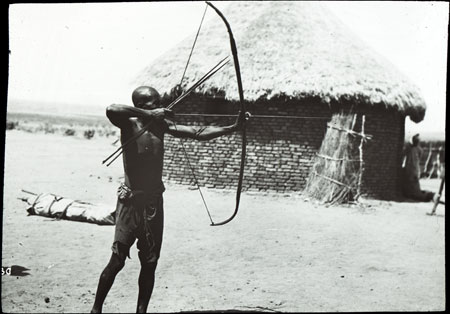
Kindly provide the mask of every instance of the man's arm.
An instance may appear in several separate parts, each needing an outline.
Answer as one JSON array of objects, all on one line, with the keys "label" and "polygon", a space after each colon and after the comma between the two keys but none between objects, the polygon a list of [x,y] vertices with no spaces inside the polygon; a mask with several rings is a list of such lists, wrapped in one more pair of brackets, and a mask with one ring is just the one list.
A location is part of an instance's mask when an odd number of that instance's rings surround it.
[{"label": "man's arm", "polygon": [[123,128],[129,126],[129,118],[135,117],[138,118],[142,118],[149,121],[153,119],[159,119],[161,120],[168,116],[172,115],[172,111],[162,108],[158,108],[150,110],[142,109],[130,106],[114,104],[106,107],[106,115],[111,122],[111,123],[120,128]]},{"label": "man's arm", "polygon": [[195,139],[200,141],[209,140],[219,137],[223,135],[229,134],[241,128],[242,124],[239,117],[236,122],[232,125],[228,126],[196,126],[176,125],[173,121],[166,120],[168,127],[168,133],[175,137],[182,138],[190,138]]}]

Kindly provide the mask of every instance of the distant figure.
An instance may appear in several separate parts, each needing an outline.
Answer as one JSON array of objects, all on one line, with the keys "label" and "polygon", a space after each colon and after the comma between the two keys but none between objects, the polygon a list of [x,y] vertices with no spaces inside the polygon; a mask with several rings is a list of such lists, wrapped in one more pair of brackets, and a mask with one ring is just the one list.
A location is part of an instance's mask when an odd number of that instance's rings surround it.
[{"label": "distant figure", "polygon": [[164,152],[164,137],[166,133],[179,138],[191,138],[197,140],[208,140],[234,132],[243,126],[240,114],[235,123],[229,126],[196,126],[176,125],[172,120],[173,115],[172,111],[162,108],[160,104],[160,95],[154,88],[146,86],[140,86],[133,92],[132,99],[134,106],[118,105],[112,105],[107,108],[106,114],[112,124],[121,129],[121,140],[122,144],[126,142],[151,122],[145,132],[123,150],[124,181],[119,187],[117,192],[118,198],[115,216],[115,232],[110,261],[101,274],[94,303],[91,313],[100,313],[105,299],[119,271],[123,268],[130,249],[136,239],[141,269],[138,282],[139,290],[136,312],[145,314],[154,288],[155,272],[160,254],[163,232],[163,193],[165,189],[162,179]]},{"label": "distant figure", "polygon": [[426,202],[433,200],[435,193],[428,191],[421,190],[419,179],[421,174],[420,167],[420,159],[422,154],[422,150],[420,146],[420,141],[419,134],[417,134],[412,137],[411,142],[406,144],[403,154],[402,175],[403,173],[403,192],[406,197],[416,200]]}]

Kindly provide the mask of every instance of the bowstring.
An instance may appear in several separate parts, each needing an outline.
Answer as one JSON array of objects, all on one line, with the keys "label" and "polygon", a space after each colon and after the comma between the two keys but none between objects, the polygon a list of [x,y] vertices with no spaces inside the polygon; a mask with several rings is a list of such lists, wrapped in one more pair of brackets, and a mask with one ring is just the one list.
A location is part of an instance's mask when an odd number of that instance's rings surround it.
[{"label": "bowstring", "polygon": [[182,83],[184,79],[189,63],[197,41],[202,25],[203,22],[205,17],[208,6],[207,4],[206,4],[200,24],[194,40],[185,68],[181,79],[179,85],[181,86]]},{"label": "bowstring", "polygon": [[[184,143],[184,138],[179,138],[184,155],[187,162],[187,164],[193,176],[194,182],[200,194],[202,201],[207,212],[209,218],[211,222],[211,224],[214,224],[208,207],[201,189],[196,176],[193,168],[190,162]],[[200,32],[206,13],[208,6],[207,4],[206,4],[200,24],[193,43],[187,62],[182,76],[179,84],[180,88],[185,76],[186,72],[193,52]],[[175,128],[175,130],[177,130],[176,123],[174,122],[173,124]]]}]

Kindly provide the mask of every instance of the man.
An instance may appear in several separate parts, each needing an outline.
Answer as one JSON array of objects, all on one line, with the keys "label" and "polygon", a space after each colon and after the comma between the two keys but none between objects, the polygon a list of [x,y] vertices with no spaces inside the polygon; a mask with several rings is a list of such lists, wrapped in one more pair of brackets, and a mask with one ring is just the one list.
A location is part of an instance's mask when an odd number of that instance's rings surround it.
[{"label": "man", "polygon": [[420,177],[420,159],[422,154],[422,150],[420,146],[420,141],[419,134],[417,134],[412,137],[411,142],[406,144],[404,152],[403,165],[402,164],[404,180],[403,189],[405,196],[415,200],[427,202],[433,200],[435,193],[428,191],[421,190],[419,179]]},{"label": "man", "polygon": [[116,222],[114,239],[112,247],[112,255],[109,262],[100,277],[92,313],[100,313],[105,299],[118,273],[123,267],[130,248],[136,239],[141,268],[139,279],[139,293],[136,312],[145,314],[154,287],[155,271],[160,252],[163,233],[163,200],[162,195],[165,189],[162,180],[162,176],[164,152],[164,133],[181,138],[190,138],[198,140],[208,140],[231,133],[241,128],[242,122],[239,117],[233,125],[224,127],[214,126],[200,127],[177,125],[169,119],[174,116],[172,111],[160,107],[160,96],[154,88],[146,86],[142,86],[133,91],[132,98],[134,106],[112,105],[107,108],[106,114],[110,121],[121,130],[121,142],[124,143],[151,121],[151,126],[134,142],[126,147],[123,152],[124,182],[118,189],[118,199],[116,211]]}]

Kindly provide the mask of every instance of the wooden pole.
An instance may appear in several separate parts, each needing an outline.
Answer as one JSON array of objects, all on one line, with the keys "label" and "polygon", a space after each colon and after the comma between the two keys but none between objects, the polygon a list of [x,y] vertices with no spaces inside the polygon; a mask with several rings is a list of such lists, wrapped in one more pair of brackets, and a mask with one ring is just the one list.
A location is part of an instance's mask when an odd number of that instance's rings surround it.
[{"label": "wooden pole", "polygon": [[440,200],[445,182],[445,172],[444,175],[442,177],[440,186],[439,191],[436,198],[435,198],[433,207],[431,213],[428,213],[428,215],[434,215],[436,211],[437,207],[439,203],[443,203]]},{"label": "wooden pole", "polygon": [[359,148],[360,165],[358,182],[357,187],[357,195],[355,196],[355,200],[356,200],[360,197],[361,193],[362,177],[364,164],[363,159],[363,145],[365,137],[364,136],[365,115],[362,116],[361,134],[362,134],[360,143]]}]

